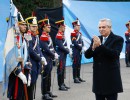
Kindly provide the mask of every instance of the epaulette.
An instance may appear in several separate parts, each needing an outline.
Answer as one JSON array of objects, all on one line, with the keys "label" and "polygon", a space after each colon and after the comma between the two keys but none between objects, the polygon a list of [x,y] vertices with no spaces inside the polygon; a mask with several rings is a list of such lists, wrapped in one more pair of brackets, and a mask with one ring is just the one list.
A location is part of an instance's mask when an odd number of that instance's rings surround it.
[{"label": "epaulette", "polygon": [[40,40],[43,41],[49,41],[48,35],[47,37],[45,34],[43,34],[40,36]]},{"label": "epaulette", "polygon": [[57,33],[56,38],[61,40],[62,38],[63,40],[63,35],[59,33]]},{"label": "epaulette", "polygon": [[76,37],[77,33],[76,32],[72,32],[71,35],[72,36]]}]

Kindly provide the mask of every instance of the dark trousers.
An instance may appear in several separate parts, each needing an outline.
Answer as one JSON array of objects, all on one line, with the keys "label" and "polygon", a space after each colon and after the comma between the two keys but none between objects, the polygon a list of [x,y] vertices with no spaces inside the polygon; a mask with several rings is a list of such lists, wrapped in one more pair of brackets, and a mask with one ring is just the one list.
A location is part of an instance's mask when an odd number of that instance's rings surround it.
[{"label": "dark trousers", "polygon": [[[24,85],[21,79],[17,77],[14,73],[11,73],[9,77],[8,89],[7,96],[9,99],[10,100],[20,100],[24,100]],[[16,93],[17,94],[15,98],[15,99],[14,98],[14,94]]]},{"label": "dark trousers", "polygon": [[103,95],[95,94],[96,100],[117,100],[118,94],[116,92],[115,94],[107,95]]},{"label": "dark trousers", "polygon": [[47,59],[47,64],[48,65],[44,66],[44,71],[41,75],[41,89],[42,95],[44,95],[48,93],[49,91],[50,93],[51,87],[51,73],[53,65],[53,61],[51,59]]},{"label": "dark trousers", "polygon": [[65,72],[65,67],[66,61],[66,57],[61,57],[59,61],[59,64],[57,68],[57,76],[58,82],[58,86],[60,87],[62,87],[60,86],[64,84]]},{"label": "dark trousers", "polygon": [[46,94],[50,91],[51,85],[51,73],[47,74],[43,73],[41,76],[41,87],[42,95]]},{"label": "dark trousers", "polygon": [[126,43],[126,44],[125,57],[125,59],[127,67],[130,67],[130,43]]},{"label": "dark trousers", "polygon": [[35,99],[36,86],[36,83],[31,84],[27,89],[28,91],[28,100],[33,100],[33,97]]},{"label": "dark trousers", "polygon": [[61,85],[65,84],[64,83],[64,79],[65,69],[64,67],[61,71],[58,67],[57,72],[57,76],[58,82],[58,86],[61,87]]},{"label": "dark trousers", "polygon": [[81,66],[81,56],[83,55],[80,55],[73,58],[73,60],[72,69],[73,67],[73,79],[78,78],[80,78],[80,74]]}]

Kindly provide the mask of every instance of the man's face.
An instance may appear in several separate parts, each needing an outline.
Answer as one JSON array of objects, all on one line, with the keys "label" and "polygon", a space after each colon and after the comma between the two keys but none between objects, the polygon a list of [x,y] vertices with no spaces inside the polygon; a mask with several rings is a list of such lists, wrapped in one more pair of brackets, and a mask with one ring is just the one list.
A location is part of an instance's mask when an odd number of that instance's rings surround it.
[{"label": "man's face", "polygon": [[106,21],[102,21],[104,22],[100,22],[99,25],[99,31],[102,36],[106,37],[110,34],[111,30],[111,27],[107,25]]},{"label": "man's face", "polygon": [[19,24],[19,28],[21,33],[25,33],[27,29],[27,25],[25,24]]},{"label": "man's face", "polygon": [[42,29],[46,32],[49,33],[51,30],[51,26],[46,26]]},{"label": "man's face", "polygon": [[65,26],[60,26],[63,33],[65,30]]},{"label": "man's face", "polygon": [[30,26],[30,30],[35,34],[37,32],[38,28],[38,26]]},{"label": "man's face", "polygon": [[80,25],[75,25],[75,30],[79,31],[80,29]]},{"label": "man's face", "polygon": [[128,22],[126,26],[128,30],[130,30],[130,22],[129,23]]},{"label": "man's face", "polygon": [[126,28],[128,28],[129,31],[130,29],[130,25]]}]

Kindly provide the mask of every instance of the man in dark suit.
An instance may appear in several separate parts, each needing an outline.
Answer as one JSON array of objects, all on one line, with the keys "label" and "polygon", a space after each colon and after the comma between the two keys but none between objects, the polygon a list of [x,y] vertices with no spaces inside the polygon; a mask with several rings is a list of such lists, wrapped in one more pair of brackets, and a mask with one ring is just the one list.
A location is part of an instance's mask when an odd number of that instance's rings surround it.
[{"label": "man in dark suit", "polygon": [[88,58],[94,57],[93,58],[94,62],[93,63],[93,92],[95,93],[96,99],[97,100],[117,100],[118,94],[118,93],[123,92],[122,82],[120,72],[120,64],[119,60],[120,58],[120,54],[122,50],[123,44],[123,38],[114,34],[113,33],[111,30],[111,20],[109,19],[101,19],[99,22],[99,31],[101,35],[102,36],[96,37],[98,36],[94,36],[91,44],[89,48],[85,53],[85,57]]}]

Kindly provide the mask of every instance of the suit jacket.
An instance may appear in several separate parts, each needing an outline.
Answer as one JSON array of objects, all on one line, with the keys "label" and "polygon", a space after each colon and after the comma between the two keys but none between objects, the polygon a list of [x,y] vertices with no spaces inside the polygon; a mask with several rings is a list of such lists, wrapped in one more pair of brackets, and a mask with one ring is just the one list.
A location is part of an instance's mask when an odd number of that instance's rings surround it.
[{"label": "suit jacket", "polygon": [[[88,58],[94,57],[93,58],[93,88],[93,92],[98,94],[102,94],[103,95],[116,93],[123,92],[122,81],[121,82],[120,68],[120,64],[119,60],[120,58],[120,54],[122,50],[123,44],[124,41],[122,37],[116,35],[111,32],[106,41],[105,44],[102,44],[93,51],[92,48],[93,40],[89,48],[85,53],[85,57]],[[99,36],[99,37],[102,42],[103,37],[101,36]]]}]

